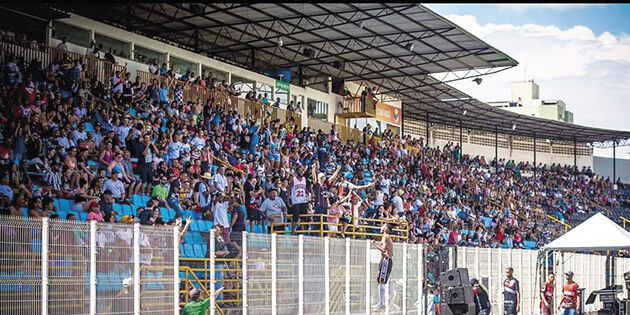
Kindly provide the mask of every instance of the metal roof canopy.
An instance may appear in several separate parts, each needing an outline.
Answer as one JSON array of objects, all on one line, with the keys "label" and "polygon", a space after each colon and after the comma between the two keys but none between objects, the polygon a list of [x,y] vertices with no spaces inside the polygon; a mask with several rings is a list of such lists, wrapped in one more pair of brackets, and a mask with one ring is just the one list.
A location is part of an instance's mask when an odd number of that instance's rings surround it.
[{"label": "metal roof canopy", "polygon": [[[289,69],[296,73],[295,79],[310,78],[310,84],[327,82],[329,77],[357,82],[361,85],[376,86],[379,94],[391,94],[402,100],[404,117],[424,120],[428,111],[431,121],[456,126],[462,123],[463,127],[494,132],[496,126],[501,133],[561,140],[576,140],[606,146],[605,141],[630,138],[630,132],[584,127],[566,123],[520,115],[487,105],[445,84],[452,81],[472,78],[505,70],[518,65],[515,60],[420,4],[391,3],[208,3],[202,4],[172,3],[84,4],[53,4],[57,8],[67,10],[163,41],[173,42],[184,48],[260,72],[275,69]],[[442,80],[436,79],[428,74],[445,74]],[[514,123],[518,128],[511,130]]]},{"label": "metal roof canopy", "polygon": [[463,128],[481,130],[494,133],[496,126],[498,133],[527,137],[531,137],[535,135],[537,139],[548,139],[553,140],[576,141],[580,143],[591,143],[596,147],[605,148],[612,147],[612,140],[616,140],[617,146],[629,145],[630,131],[621,131],[582,126],[558,121],[518,114],[496,107],[491,106],[478,100],[472,98],[466,94],[446,84],[439,83],[431,86],[433,92],[427,91],[430,97],[420,97],[404,100],[403,113],[404,117],[426,121],[426,114],[429,113],[429,122],[440,123],[456,127],[461,123]]}]

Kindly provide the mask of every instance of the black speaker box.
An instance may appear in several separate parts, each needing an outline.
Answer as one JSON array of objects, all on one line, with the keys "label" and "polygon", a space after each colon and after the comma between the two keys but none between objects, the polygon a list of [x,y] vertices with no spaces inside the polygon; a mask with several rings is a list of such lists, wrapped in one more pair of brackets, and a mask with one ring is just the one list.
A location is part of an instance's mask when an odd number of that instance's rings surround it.
[{"label": "black speaker box", "polygon": [[465,304],[451,304],[440,302],[440,315],[476,315],[475,308],[475,303]]},{"label": "black speaker box", "polygon": [[461,286],[449,288],[446,293],[446,297],[445,301],[449,304],[463,304],[474,303],[472,290],[472,286]]},{"label": "black speaker box", "polygon": [[440,284],[443,286],[452,287],[470,285],[469,281],[468,270],[465,268],[458,268],[443,272],[440,276]]}]

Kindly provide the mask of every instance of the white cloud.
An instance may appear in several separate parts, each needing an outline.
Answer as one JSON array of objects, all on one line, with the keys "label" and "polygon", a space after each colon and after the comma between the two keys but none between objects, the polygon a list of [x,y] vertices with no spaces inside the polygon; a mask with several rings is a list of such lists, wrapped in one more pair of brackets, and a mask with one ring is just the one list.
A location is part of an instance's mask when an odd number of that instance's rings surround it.
[{"label": "white cloud", "polygon": [[605,4],[499,4],[499,9],[507,11],[515,11],[520,12],[525,11],[531,9],[539,8],[543,8],[561,11],[580,9],[591,6],[596,6],[607,5]]},{"label": "white cloud", "polygon": [[515,80],[534,79],[540,86],[540,96],[544,99],[560,99],[565,101],[568,110],[574,113],[575,123],[589,126],[625,130],[630,130],[627,117],[630,117],[630,108],[626,105],[630,95],[630,36],[626,34],[614,35],[607,31],[596,35],[588,26],[576,25],[565,30],[553,25],[527,24],[523,25],[505,24],[488,24],[480,25],[473,15],[447,15],[445,17],[491,45],[516,59],[521,64],[509,70],[485,77],[481,87],[467,80],[450,83],[455,87],[483,101],[507,100],[510,96],[510,82]]}]

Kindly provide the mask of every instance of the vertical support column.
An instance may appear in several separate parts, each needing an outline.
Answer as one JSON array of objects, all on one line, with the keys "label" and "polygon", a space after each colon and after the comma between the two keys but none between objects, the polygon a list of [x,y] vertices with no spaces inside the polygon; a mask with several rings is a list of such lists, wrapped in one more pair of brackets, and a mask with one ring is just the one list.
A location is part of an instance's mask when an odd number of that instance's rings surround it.
[{"label": "vertical support column", "polygon": [[[97,253],[96,249],[97,243],[96,244],[97,232],[97,228],[96,221],[90,221],[90,284],[89,290],[90,298],[90,302],[89,315],[96,315],[96,279],[97,267],[96,263]],[[178,286],[174,287],[178,289]]]},{"label": "vertical support column", "polygon": [[578,171],[577,164],[577,141],[575,137],[574,136],[573,143],[573,148],[574,166],[574,172],[576,175]]},{"label": "vertical support column", "polygon": [[277,315],[277,234],[272,232],[271,237],[271,295],[271,315]]},{"label": "vertical support column", "polygon": [[430,131],[430,121],[429,114],[427,111],[426,116],[426,137],[425,146],[429,147]]},{"label": "vertical support column", "polygon": [[366,249],[365,260],[366,258],[365,265],[365,271],[366,269],[365,278],[365,302],[366,314],[370,313],[371,304],[370,306],[370,270],[370,252],[371,248],[369,239],[366,239],[365,242]]},{"label": "vertical support column", "polygon": [[459,138],[460,146],[459,144],[460,150],[460,157],[464,156],[463,155],[463,129],[462,120],[460,120],[459,123]]},{"label": "vertical support column", "polygon": [[493,294],[493,288],[492,283],[493,285],[492,276],[492,250],[491,248],[487,248],[487,256],[488,265],[487,263],[488,279],[488,293],[490,301],[494,301],[493,297],[492,292]]},{"label": "vertical support column", "polygon": [[130,60],[134,60],[135,62],[135,46],[133,41],[131,42],[130,43],[130,51],[129,58]]},{"label": "vertical support column", "polygon": [[174,274],[173,279],[173,285],[174,290],[173,295],[173,300],[174,306],[173,315],[179,315],[179,284],[180,286],[179,272],[179,228],[175,226],[173,229],[173,270]]},{"label": "vertical support column", "polygon": [[479,247],[475,247],[475,277],[479,279],[481,278],[480,275],[480,266],[479,253]]},{"label": "vertical support column", "polygon": [[134,314],[139,315],[141,311],[140,308],[140,293],[141,288],[140,283],[140,224],[135,222],[133,229],[133,258],[134,256],[133,265],[133,295]]},{"label": "vertical support column", "polygon": [[350,274],[351,272],[350,267],[351,269],[350,262],[350,239],[346,237],[345,242],[345,313],[348,315],[350,314]]},{"label": "vertical support column", "polygon": [[403,109],[401,104],[401,132],[400,136],[402,137],[406,134],[404,132],[405,130],[405,111]]},{"label": "vertical support column", "polygon": [[407,244],[405,241],[403,244],[403,261],[402,265],[403,275],[402,279],[403,284],[402,291],[402,315],[406,315],[407,313]]},{"label": "vertical support column", "polygon": [[301,233],[298,237],[298,315],[304,315],[304,235]]},{"label": "vertical support column", "polygon": [[41,251],[41,273],[42,277],[41,290],[42,297],[41,306],[41,315],[48,315],[48,281],[49,283],[48,269],[49,235],[49,218],[42,218]]},{"label": "vertical support column", "polygon": [[[165,61],[167,68],[167,70],[170,69],[170,55],[167,51],[167,53],[165,53]],[[160,66],[161,68],[161,65]]]},{"label": "vertical support column", "polygon": [[[329,280],[330,282],[329,273],[329,266],[330,260],[329,253],[330,255],[329,248],[329,238],[327,235],[324,239],[324,254],[325,258],[324,265],[324,273],[325,280],[324,278],[325,288],[325,315],[329,315],[330,311],[330,295]],[[275,315],[275,312],[274,314],[271,315]]]},{"label": "vertical support column", "polygon": [[457,268],[457,264],[456,261],[454,248],[455,247],[451,246],[448,248],[449,252],[449,263],[448,261],[449,270],[452,269]]},{"label": "vertical support column", "polygon": [[458,250],[459,252],[461,249],[462,253],[462,263],[463,265],[459,267],[465,268],[468,268],[467,255],[467,248],[465,247],[459,247]]},{"label": "vertical support column", "polygon": [[422,244],[420,244],[417,251],[418,267],[418,274],[417,279],[418,277],[417,286],[418,284],[417,300],[416,304],[418,305],[417,310],[418,308],[418,314],[425,314],[425,309],[426,305],[424,301],[425,301],[424,286],[424,253],[423,251],[424,249]]},{"label": "vertical support column", "polygon": [[209,265],[210,263],[210,281],[209,285],[210,301],[210,315],[215,315],[215,310],[216,312],[215,305],[216,301],[215,296],[215,281],[216,276],[215,274],[216,268],[215,257],[216,259],[215,236],[215,229],[210,229],[210,236],[209,241],[210,249],[209,256],[210,260]]},{"label": "vertical support column", "polygon": [[616,178],[617,180],[616,173],[616,140],[613,140],[613,176],[612,181],[614,186],[616,183]]},{"label": "vertical support column", "polygon": [[247,315],[248,309],[247,311],[248,305],[248,292],[247,288],[248,274],[248,260],[247,231],[243,231],[242,234],[242,282],[241,286],[242,296],[242,314]]},{"label": "vertical support column", "polygon": [[[536,134],[534,131],[533,140],[533,149],[534,167],[534,181],[536,177],[536,172],[537,172],[536,168],[537,164],[536,147]],[[546,279],[545,280],[546,282]]]},{"label": "vertical support column", "polygon": [[[498,253],[498,267],[497,274],[502,275],[500,274],[504,274],[504,268],[502,260],[502,254],[503,250],[500,248],[497,249]],[[499,307],[503,307],[504,298],[502,293],[501,295],[501,290],[500,288],[498,293],[497,291],[497,295],[499,296]],[[499,284],[498,288],[500,287],[502,282],[501,278],[498,279],[498,284]]]},{"label": "vertical support column", "polygon": [[[304,237],[302,233],[298,237],[298,282],[298,301],[299,315],[304,315]],[[242,314],[245,315],[247,314]]]},{"label": "vertical support column", "polygon": [[499,127],[495,126],[495,159],[496,163],[495,168],[495,173],[498,174],[499,163],[498,160],[498,128]]}]

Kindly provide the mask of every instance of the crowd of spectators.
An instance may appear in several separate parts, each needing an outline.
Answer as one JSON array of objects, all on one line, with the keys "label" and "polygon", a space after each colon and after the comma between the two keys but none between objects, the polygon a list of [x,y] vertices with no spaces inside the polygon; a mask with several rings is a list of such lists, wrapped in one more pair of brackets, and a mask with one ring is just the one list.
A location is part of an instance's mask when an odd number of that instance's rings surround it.
[{"label": "crowd of spectators", "polygon": [[[20,216],[25,206],[30,217],[50,217],[56,214],[53,198],[73,199],[75,211],[86,211],[90,220],[117,222],[112,203],[131,203],[134,194],[149,194],[153,198],[137,210],[136,218],[142,224],[170,224],[162,219],[161,207],[172,208],[180,218],[186,210],[194,210],[196,219],[212,220],[224,240],[240,240],[239,235],[249,227],[253,231],[268,232],[272,223],[291,220],[291,210],[296,208],[291,196],[294,179],[305,179],[306,213],[329,214],[327,230],[342,238],[363,218],[396,221],[400,229],[409,229],[409,242],[426,244],[430,246],[452,245],[490,247],[525,247],[528,240],[539,246],[562,232],[558,225],[546,219],[547,213],[562,220],[574,213],[589,213],[597,210],[596,206],[629,206],[628,195],[613,192],[610,180],[596,175],[589,169],[575,170],[571,166],[537,165],[535,177],[532,164],[504,160],[488,161],[483,157],[463,154],[459,144],[449,143],[441,147],[431,147],[421,140],[365,129],[364,141],[341,141],[338,130],[316,130],[298,127],[294,120],[254,119],[251,110],[246,116],[230,109],[231,99],[214,97],[219,93],[231,96],[242,96],[234,84],[219,82],[206,74],[177,76],[174,69],[152,62],[148,69],[155,75],[151,82],[142,82],[125,71],[115,71],[108,82],[99,82],[93,71],[87,71],[83,58],[72,60],[62,51],[52,64],[43,65],[36,60],[28,61],[4,52],[0,77],[0,109],[0,204],[5,214]],[[190,85],[199,85],[212,91],[207,99],[184,99],[182,91]],[[245,98],[274,106],[266,96],[249,92]],[[300,113],[302,104],[287,104]]]}]

